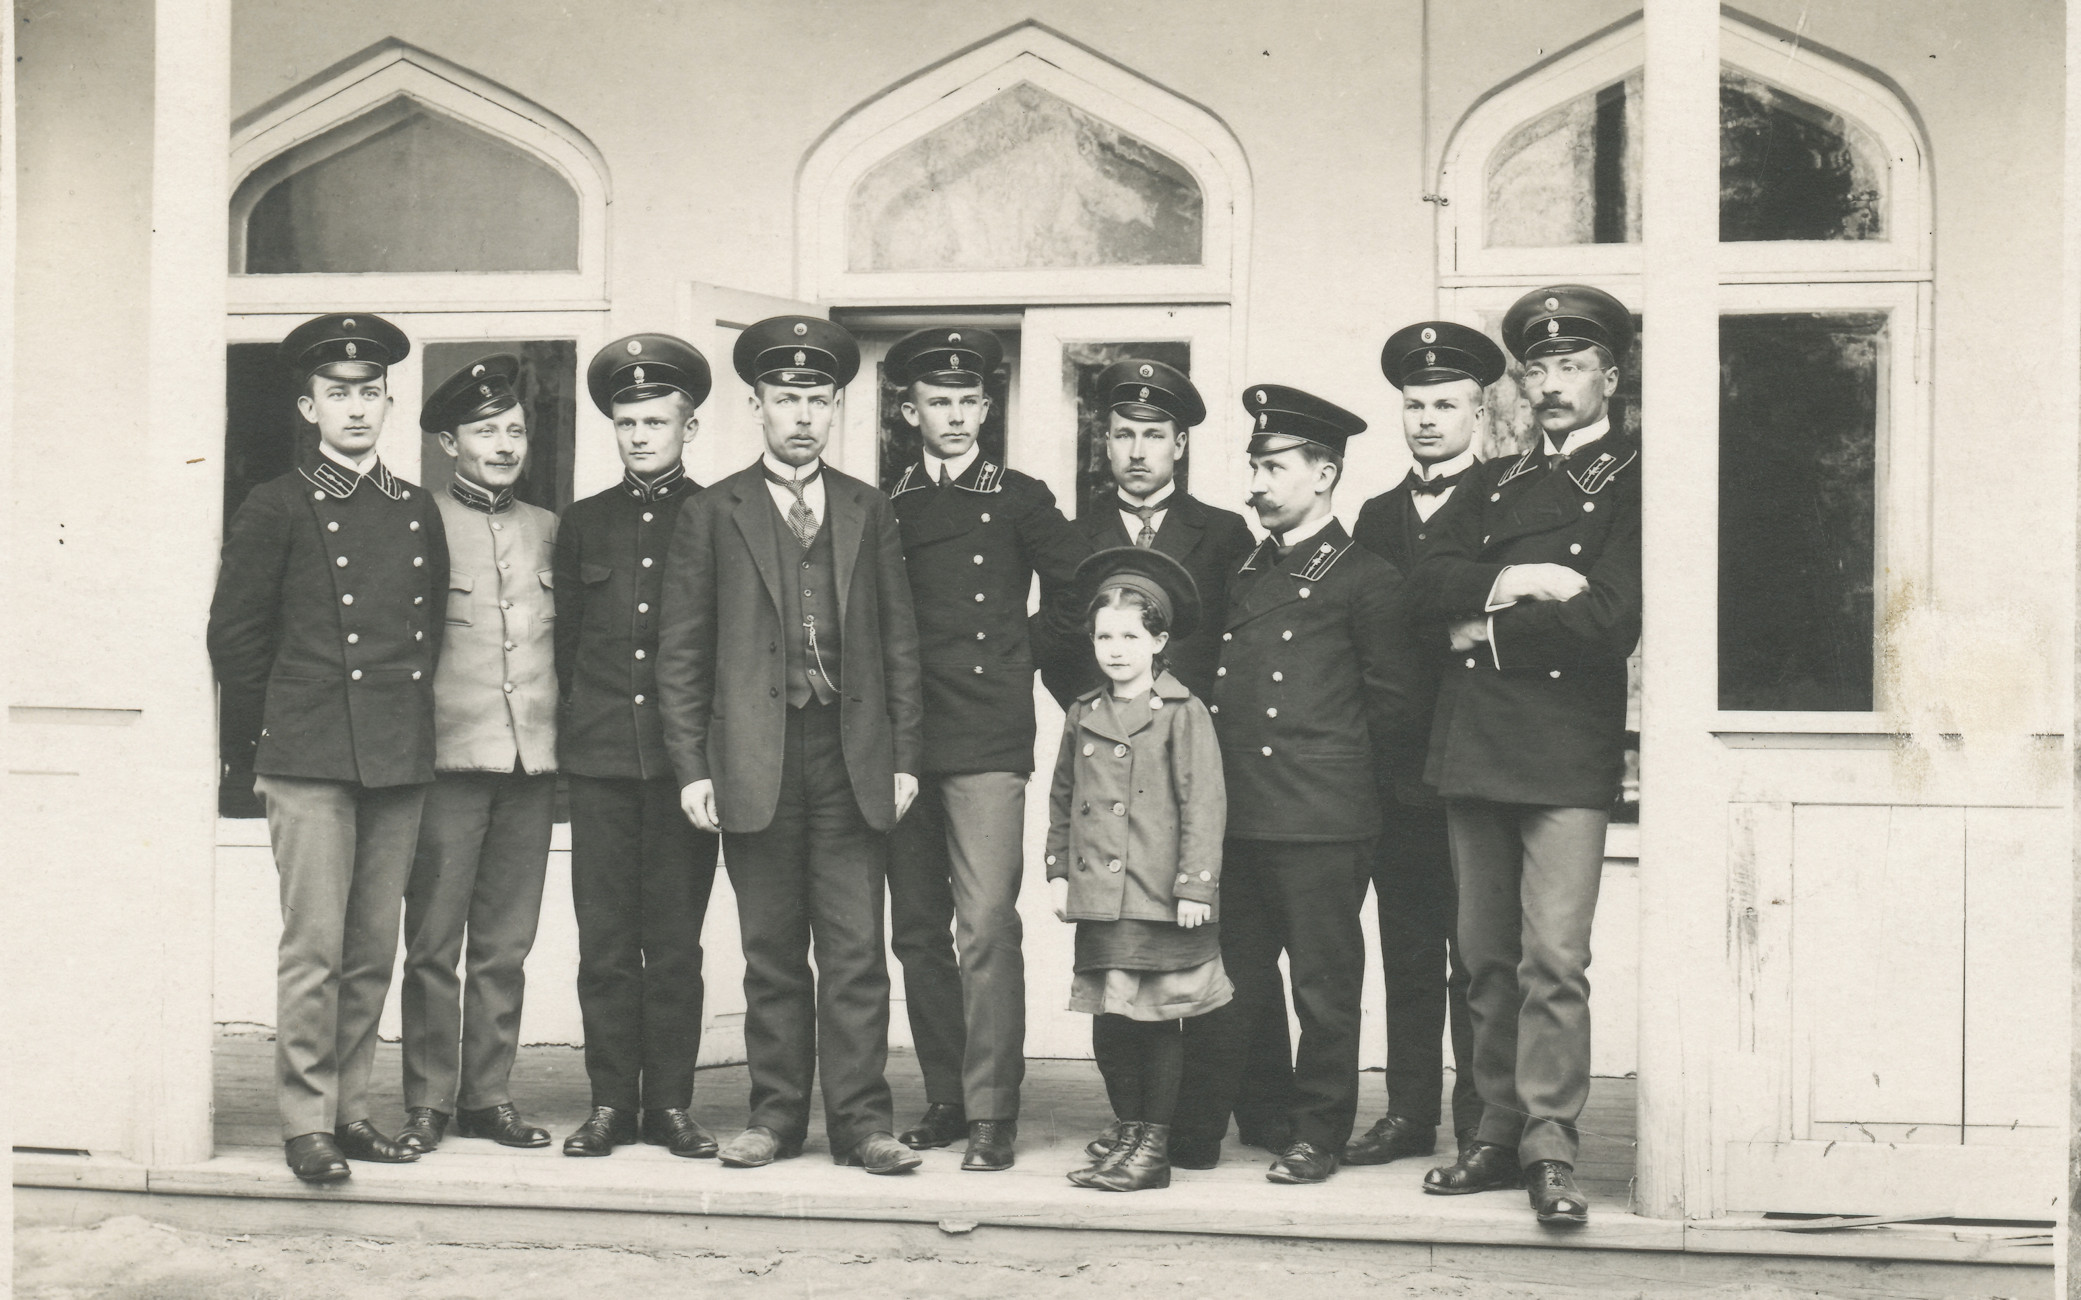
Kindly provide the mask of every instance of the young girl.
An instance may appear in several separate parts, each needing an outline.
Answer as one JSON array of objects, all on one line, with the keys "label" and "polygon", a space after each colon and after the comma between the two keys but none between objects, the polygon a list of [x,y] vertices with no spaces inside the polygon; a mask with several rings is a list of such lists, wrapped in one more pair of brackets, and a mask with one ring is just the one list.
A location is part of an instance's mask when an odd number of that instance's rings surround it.
[{"label": "young girl", "polygon": [[1057,917],[1078,923],[1070,1010],[1094,1014],[1093,1046],[1117,1119],[1111,1144],[1093,1165],[1068,1174],[1078,1184],[1114,1192],[1164,1187],[1170,1182],[1169,1137],[1183,1070],[1182,1020],[1221,1007],[1234,995],[1221,963],[1215,921],[1226,804],[1220,756],[1208,708],[1164,669],[1162,653],[1171,633],[1188,634],[1197,621],[1199,598],[1191,576],[1175,559],[1150,549],[1120,547],[1093,554],[1077,570],[1078,589],[1091,592],[1087,618],[1098,663],[1109,681],[1071,704],[1054,777],[1046,864]]}]

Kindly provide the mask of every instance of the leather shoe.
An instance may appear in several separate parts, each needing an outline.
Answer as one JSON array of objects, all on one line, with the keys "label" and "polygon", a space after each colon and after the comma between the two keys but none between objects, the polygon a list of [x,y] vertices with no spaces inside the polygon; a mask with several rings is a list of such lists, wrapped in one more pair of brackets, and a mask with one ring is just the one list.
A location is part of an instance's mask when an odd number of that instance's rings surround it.
[{"label": "leather shoe", "polygon": [[1477,1140],[1472,1142],[1452,1166],[1431,1169],[1425,1176],[1424,1189],[1428,1194],[1460,1195],[1500,1189],[1513,1189],[1523,1186],[1523,1174],[1515,1149]]},{"label": "leather shoe", "polygon": [[888,1175],[908,1172],[922,1164],[922,1157],[914,1150],[897,1141],[891,1134],[876,1131],[863,1138],[846,1157],[843,1163],[852,1167],[863,1167],[869,1174]]},{"label": "leather shoe", "polygon": [[1427,1125],[1390,1113],[1379,1120],[1364,1134],[1347,1142],[1342,1155],[1342,1163],[1349,1165],[1379,1165],[1410,1156],[1429,1155],[1435,1152],[1437,1143],[1436,1125]]},{"label": "leather shoe", "polygon": [[1541,1224],[1564,1227],[1586,1224],[1588,1216],[1588,1202],[1576,1185],[1571,1164],[1558,1160],[1538,1160],[1525,1170],[1529,1200]]},{"label": "leather shoe", "polygon": [[449,1114],[429,1107],[408,1107],[407,1122],[400,1130],[397,1137],[398,1144],[423,1154],[437,1148],[444,1136],[450,1118]]},{"label": "leather shoe", "polygon": [[1463,1128],[1455,1131],[1455,1138],[1457,1151],[1460,1156],[1464,1155],[1477,1139],[1478,1127]]},{"label": "leather shoe", "polygon": [[1014,1145],[1017,1134],[1017,1120],[974,1120],[968,1124],[968,1143],[961,1167],[965,1171],[999,1171],[1011,1168],[1015,1162]]},{"label": "leather shoe", "polygon": [[350,1159],[370,1162],[400,1164],[418,1161],[420,1153],[381,1134],[370,1121],[363,1119],[337,1126],[334,1133],[340,1152]]},{"label": "leather shoe", "polygon": [[915,1150],[943,1148],[964,1137],[969,1132],[964,1106],[945,1103],[930,1103],[917,1125],[903,1132],[897,1140]]},{"label": "leather shoe", "polygon": [[1116,1121],[1117,1137],[1103,1157],[1093,1165],[1070,1171],[1066,1175],[1069,1181],[1079,1186],[1090,1187],[1094,1185],[1093,1180],[1102,1173],[1115,1169],[1129,1158],[1141,1141],[1144,1125],[1138,1122]]},{"label": "leather shoe", "polygon": [[1267,1181],[1285,1184],[1311,1184],[1324,1182],[1337,1170],[1337,1156],[1306,1141],[1295,1141],[1275,1157],[1267,1171]]},{"label": "leather shoe", "polygon": [[635,1111],[608,1106],[594,1106],[585,1121],[565,1139],[562,1149],[564,1155],[574,1157],[603,1157],[611,1154],[615,1146],[631,1144],[637,1141],[637,1117]]},{"label": "leather shoe", "polygon": [[1080,1184],[1098,1190],[1122,1192],[1168,1187],[1171,1180],[1171,1163],[1169,1159],[1170,1125],[1146,1124],[1137,1125],[1136,1141],[1125,1142]]},{"label": "leather shoe", "polygon": [[798,1141],[792,1144],[783,1143],[774,1131],[763,1126],[750,1126],[719,1148],[718,1157],[722,1164],[729,1167],[744,1168],[762,1167],[779,1159],[792,1158],[800,1154],[802,1144]]},{"label": "leather shoe", "polygon": [[1104,1129],[1099,1137],[1088,1143],[1084,1149],[1086,1155],[1095,1161],[1102,1161],[1113,1149],[1118,1142],[1126,1123],[1116,1118]]},{"label": "leather shoe", "polygon": [[285,1157],[287,1165],[298,1179],[308,1183],[327,1184],[346,1181],[351,1173],[348,1163],[332,1134],[318,1132],[298,1136],[285,1142]]},{"label": "leather shoe", "polygon": [[503,1146],[519,1148],[537,1148],[547,1146],[552,1138],[546,1130],[527,1123],[511,1103],[501,1103],[494,1106],[472,1110],[460,1108],[457,1113],[457,1131],[460,1136],[471,1138],[489,1138]]},{"label": "leather shoe", "polygon": [[647,1109],[642,1116],[642,1138],[646,1144],[665,1146],[673,1156],[691,1158],[715,1158],[719,1149],[717,1140],[694,1119],[689,1110],[682,1108]]}]

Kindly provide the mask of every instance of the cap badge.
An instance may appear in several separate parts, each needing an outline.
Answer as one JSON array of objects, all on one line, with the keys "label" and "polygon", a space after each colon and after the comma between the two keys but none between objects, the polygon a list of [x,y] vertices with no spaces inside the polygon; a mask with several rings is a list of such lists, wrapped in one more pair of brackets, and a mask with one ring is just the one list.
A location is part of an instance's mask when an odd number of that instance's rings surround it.
[{"label": "cap badge", "polygon": [[1259,429],[1262,430],[1268,427],[1269,416],[1268,412],[1260,412],[1259,419]]},{"label": "cap badge", "polygon": [[1264,390],[1261,389],[1256,391],[1255,398],[1258,404],[1262,406],[1268,403],[1268,398]]},{"label": "cap badge", "polygon": [[803,322],[796,322],[793,327],[794,334],[799,337],[806,336],[807,330],[807,324]]},{"label": "cap badge", "polygon": [[795,374],[791,371],[783,371],[781,374],[781,383],[793,383],[795,380]]},{"label": "cap badge", "polygon": [[962,371],[962,364],[959,354],[950,352],[948,355],[948,364],[950,369],[957,372]]},{"label": "cap badge", "polygon": [[1153,367],[1147,363],[1140,365],[1138,373],[1141,378],[1149,378],[1153,377]]},{"label": "cap badge", "polygon": [[802,366],[806,364],[806,353],[798,349],[794,354],[794,364],[798,366]]},{"label": "cap badge", "polygon": [[1139,388],[1139,400],[1145,401],[1149,398],[1150,390],[1146,385]]},{"label": "cap badge", "polygon": [[345,318],[342,323],[343,328],[350,330],[356,328],[356,321],[352,318]]},{"label": "cap badge", "polygon": [[961,342],[961,336],[959,332],[951,332],[948,336],[948,342],[951,344],[957,344]]},{"label": "cap badge", "polygon": [[626,345],[627,350],[630,355],[640,355],[642,351],[642,343],[638,340],[631,339]]},{"label": "cap badge", "polygon": [[481,397],[488,398],[492,395],[489,385],[479,384],[478,389]]},{"label": "cap badge", "polygon": [[645,383],[645,372],[643,367],[639,365],[633,368],[633,381],[638,384]]},{"label": "cap badge", "polygon": [[485,368],[483,364],[480,363],[473,366],[471,372],[473,377],[479,377],[484,374]]},{"label": "cap badge", "polygon": [[355,358],[358,354],[357,346],[353,341],[348,341],[345,345],[345,351],[348,358]]},{"label": "cap badge", "polygon": [[1433,366],[1436,364],[1436,355],[1434,351],[1425,351],[1425,366]]},{"label": "cap badge", "polygon": [[1559,320],[1549,319],[1547,323],[1547,331],[1550,336],[1556,335],[1560,332]]},{"label": "cap badge", "polygon": [[1437,335],[1435,329],[1428,327],[1424,327],[1421,332],[1421,341],[1426,344],[1431,344],[1436,342]]},{"label": "cap badge", "polygon": [[1557,311],[1560,305],[1558,299],[1550,296],[1544,302],[1545,309],[1549,311]]}]

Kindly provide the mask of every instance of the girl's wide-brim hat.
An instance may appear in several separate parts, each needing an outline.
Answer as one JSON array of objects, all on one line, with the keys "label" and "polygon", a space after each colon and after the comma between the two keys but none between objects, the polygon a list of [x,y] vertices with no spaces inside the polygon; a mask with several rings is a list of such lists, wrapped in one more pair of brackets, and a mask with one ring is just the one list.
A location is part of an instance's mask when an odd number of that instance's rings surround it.
[{"label": "girl's wide-brim hat", "polygon": [[1202,602],[1192,575],[1177,559],[1153,549],[1125,546],[1098,551],[1080,563],[1073,578],[1086,606],[1107,587],[1125,587],[1147,596],[1165,616],[1171,637],[1184,637],[1199,626]]}]

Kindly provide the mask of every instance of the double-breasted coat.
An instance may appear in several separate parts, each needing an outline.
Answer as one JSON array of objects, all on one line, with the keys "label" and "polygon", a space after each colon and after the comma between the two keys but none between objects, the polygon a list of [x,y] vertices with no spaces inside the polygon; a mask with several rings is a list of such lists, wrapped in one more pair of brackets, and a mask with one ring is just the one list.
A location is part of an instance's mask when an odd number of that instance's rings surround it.
[{"label": "double-breasted coat", "polygon": [[1356,544],[1335,520],[1282,559],[1269,537],[1250,553],[1230,582],[1212,710],[1227,775],[1229,837],[1267,840],[1331,842],[1369,839],[1380,832],[1377,771],[1386,770],[1397,748],[1411,743],[1423,720],[1399,574],[1390,563]]},{"label": "double-breasted coat", "polygon": [[206,638],[221,688],[222,754],[232,770],[387,787],[432,782],[435,757],[434,671],[440,649],[448,584],[448,556],[441,519],[431,494],[393,475],[379,460],[367,475],[358,475],[314,454],[297,469],[253,488],[228,527]]},{"label": "double-breasted coat", "polygon": [[1091,548],[1058,511],[1051,491],[1041,481],[978,456],[949,486],[937,486],[922,463],[910,466],[891,491],[917,620],[925,705],[923,765],[928,773],[1031,772],[1036,734],[1033,704],[1035,656],[1028,637],[1027,602],[1034,574],[1040,577],[1042,603],[1039,618],[1051,626],[1071,623],[1082,613],[1068,608],[1075,568]]},{"label": "double-breasted coat", "polygon": [[559,735],[560,763],[565,772],[600,778],[655,779],[673,776],[665,746],[657,683],[660,610],[666,560],[684,501],[701,490],[700,485],[682,475],[653,492],[628,479],[566,508],[558,532],[554,563],[557,610],[555,646],[562,707]]},{"label": "double-breasted coat", "polygon": [[1146,700],[1107,708],[1104,686],[1080,696],[1068,709],[1050,794],[1050,821],[1045,858],[1047,877],[1069,881],[1067,920],[1174,920],[1179,898],[1217,906],[1227,803],[1219,746],[1207,707],[1170,673],[1160,675]]},{"label": "double-breasted coat", "polygon": [[[779,799],[787,707],[780,590],[781,518],[766,487],[762,463],[754,463],[687,500],[674,530],[663,582],[658,671],[666,748],[681,785],[713,779],[722,824],[729,832],[754,833],[770,825]],[[895,513],[879,490],[826,465],[822,469],[827,505],[821,527],[831,531],[842,627],[839,714],[845,766],[863,818],[872,829],[886,832],[895,826],[893,775],[920,772],[923,738],[917,631]]]},{"label": "double-breasted coat", "polygon": [[[1413,582],[1426,611],[1442,619],[1486,618],[1490,641],[1465,651],[1447,652],[1425,777],[1443,796],[1558,807],[1606,808],[1617,798],[1622,775],[1627,704],[1627,661],[1640,637],[1642,616],[1640,450],[1638,441],[1614,432],[1579,450],[1558,468],[1548,469],[1539,445],[1519,457],[1487,462],[1456,491],[1473,497],[1418,567]],[[1492,612],[1486,609],[1495,580],[1506,566],[1532,563],[1563,564],[1587,576],[1589,588],[1567,602],[1526,601]]]}]

